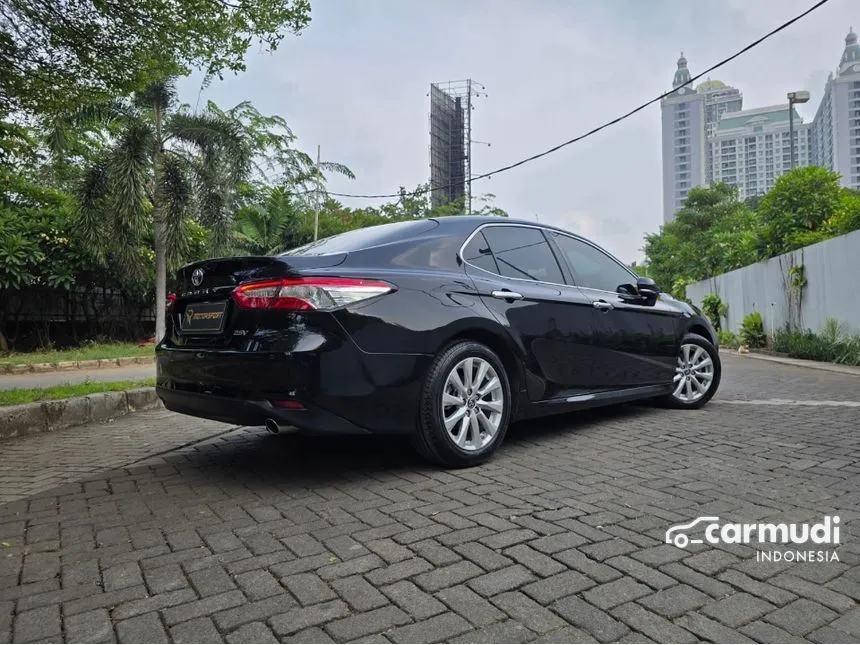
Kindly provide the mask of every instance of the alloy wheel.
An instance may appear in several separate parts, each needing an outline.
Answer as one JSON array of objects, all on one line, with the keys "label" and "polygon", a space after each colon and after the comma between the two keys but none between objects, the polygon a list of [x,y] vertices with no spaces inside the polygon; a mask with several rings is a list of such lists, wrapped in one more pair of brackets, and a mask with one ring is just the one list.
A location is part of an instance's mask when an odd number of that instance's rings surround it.
[{"label": "alloy wheel", "polygon": [[715,373],[713,361],[707,351],[697,344],[688,343],[681,346],[673,381],[675,386],[672,396],[684,403],[690,404],[698,401],[707,394],[714,380]]},{"label": "alloy wheel", "polygon": [[460,448],[469,452],[479,450],[492,442],[499,430],[505,406],[503,386],[493,366],[487,361],[478,357],[468,357],[456,364],[447,377],[442,392],[442,415],[447,433],[452,442]]}]

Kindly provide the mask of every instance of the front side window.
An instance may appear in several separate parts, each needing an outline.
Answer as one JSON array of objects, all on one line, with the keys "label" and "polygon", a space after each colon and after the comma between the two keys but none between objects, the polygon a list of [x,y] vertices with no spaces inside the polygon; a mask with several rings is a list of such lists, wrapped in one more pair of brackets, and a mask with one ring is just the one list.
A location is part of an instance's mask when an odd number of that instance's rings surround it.
[{"label": "front side window", "polygon": [[576,283],[583,287],[613,292],[618,291],[619,286],[636,282],[634,276],[624,267],[616,261],[595,247],[580,240],[558,233],[553,233],[553,237],[561,252],[565,256],[573,271]]},{"label": "front side window", "polygon": [[508,226],[491,226],[482,230],[495,259],[498,268],[496,272],[506,277],[563,284],[564,280],[561,270],[551,248],[540,230],[535,228]]}]

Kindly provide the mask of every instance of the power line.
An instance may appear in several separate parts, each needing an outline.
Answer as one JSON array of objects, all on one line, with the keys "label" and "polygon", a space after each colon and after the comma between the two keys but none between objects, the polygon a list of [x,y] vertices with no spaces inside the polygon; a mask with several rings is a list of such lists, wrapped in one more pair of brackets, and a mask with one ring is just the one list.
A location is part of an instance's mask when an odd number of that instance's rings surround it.
[{"label": "power line", "polygon": [[[675,92],[676,88],[662,94],[615,118],[581,135],[557,145],[549,149],[516,162],[482,174],[471,177],[469,181],[474,181],[487,178],[516,168],[556,152],[561,149],[578,142],[620,122],[641,111]],[[690,79],[689,85],[744,54],[757,46],[805,17],[831,0],[820,0],[811,7],[752,42],[730,56],[722,60]],[[389,194],[355,194],[330,192],[326,194],[336,197],[371,199],[386,199],[399,198],[404,194],[400,192]],[[416,196],[427,193],[434,189],[445,190],[454,186],[444,186],[425,189],[404,193],[408,196]]]}]

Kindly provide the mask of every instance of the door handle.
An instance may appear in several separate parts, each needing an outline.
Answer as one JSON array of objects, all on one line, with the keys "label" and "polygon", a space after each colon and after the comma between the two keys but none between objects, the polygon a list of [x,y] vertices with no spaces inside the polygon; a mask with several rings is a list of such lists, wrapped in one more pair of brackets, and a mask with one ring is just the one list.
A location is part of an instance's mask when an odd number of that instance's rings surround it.
[{"label": "door handle", "polygon": [[615,308],[611,303],[602,300],[598,300],[593,302],[593,307],[599,310],[605,311],[609,311]]},{"label": "door handle", "polygon": [[519,293],[504,289],[502,290],[495,290],[491,292],[492,297],[500,299],[509,300],[523,300],[523,295]]}]

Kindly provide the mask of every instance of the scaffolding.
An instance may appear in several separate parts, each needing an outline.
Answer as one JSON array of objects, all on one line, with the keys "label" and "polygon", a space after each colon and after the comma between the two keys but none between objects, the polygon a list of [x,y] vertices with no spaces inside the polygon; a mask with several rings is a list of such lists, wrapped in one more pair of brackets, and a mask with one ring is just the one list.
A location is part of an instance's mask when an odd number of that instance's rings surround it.
[{"label": "scaffolding", "polygon": [[469,214],[472,206],[471,179],[471,112],[473,108],[472,98],[484,87],[469,79],[431,84],[429,125],[430,135],[430,176],[431,202],[434,207],[447,203],[461,203]]}]

